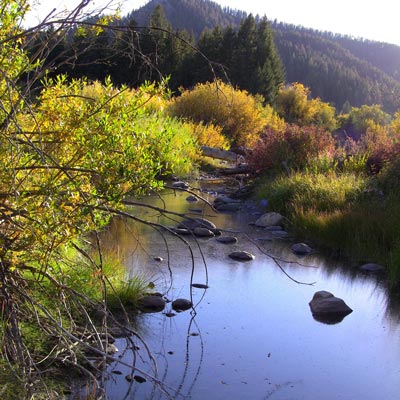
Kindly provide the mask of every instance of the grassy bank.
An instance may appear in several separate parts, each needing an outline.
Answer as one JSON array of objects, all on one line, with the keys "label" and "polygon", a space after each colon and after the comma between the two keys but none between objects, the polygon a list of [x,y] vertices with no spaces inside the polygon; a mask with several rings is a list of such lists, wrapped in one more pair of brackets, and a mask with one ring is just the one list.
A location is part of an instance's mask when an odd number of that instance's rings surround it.
[{"label": "grassy bank", "polygon": [[348,259],[353,266],[365,262],[375,262],[384,265],[387,269],[389,278],[392,285],[397,285],[400,280],[400,195],[394,190],[382,192],[380,188],[385,183],[362,174],[329,172],[325,173],[315,173],[309,172],[293,172],[288,175],[280,175],[271,174],[263,178],[262,182],[259,186],[257,195],[261,198],[268,198],[271,210],[282,212],[289,220],[291,229],[303,240],[308,240],[329,253]]}]

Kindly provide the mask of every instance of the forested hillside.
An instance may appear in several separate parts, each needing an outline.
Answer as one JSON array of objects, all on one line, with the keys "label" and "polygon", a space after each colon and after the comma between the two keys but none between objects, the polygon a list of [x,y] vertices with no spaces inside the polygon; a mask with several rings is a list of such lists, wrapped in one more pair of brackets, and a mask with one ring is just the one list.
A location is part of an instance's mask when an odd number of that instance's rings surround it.
[{"label": "forested hillside", "polygon": [[[400,83],[387,73],[372,64],[378,64],[378,58],[373,58],[370,51],[376,47],[371,45],[371,50],[368,49],[368,44],[361,41],[346,39],[328,34],[286,24],[280,24],[274,23],[275,41],[286,70],[286,79],[290,82],[301,82],[312,89],[312,94],[334,104],[339,111],[346,105],[359,106],[363,104],[381,104],[387,111],[392,112],[398,109],[400,104]],[[358,53],[369,52],[370,63],[366,58],[358,57],[350,51],[350,47],[358,49]],[[349,48],[342,46],[341,41],[347,44]],[[353,41],[354,45],[350,46]]]},{"label": "forested hillside", "polygon": [[243,18],[247,16],[245,12],[222,7],[215,2],[207,0],[152,0],[139,9],[133,11],[128,15],[128,19],[134,19],[139,26],[147,26],[150,20],[150,17],[157,5],[161,5],[167,18],[175,29],[184,30],[188,31],[198,38],[204,29],[211,29],[217,26],[225,27],[229,25],[238,26]]},{"label": "forested hillside", "polygon": [[[352,38],[327,32],[322,32],[288,24],[273,22],[272,27],[275,34],[275,42],[284,65],[288,82],[299,81],[310,87],[313,96],[319,96],[325,101],[333,103],[339,111],[346,105],[359,106],[363,104],[382,104],[387,111],[392,112],[400,108],[400,47],[388,44]],[[247,14],[242,12],[222,8],[214,2],[203,0],[152,0],[140,9],[133,12],[128,16],[136,21],[138,25],[148,25],[150,16],[156,5],[161,4],[165,12],[166,17],[171,23],[173,27],[193,33],[198,38],[203,30],[218,26],[224,27],[229,26],[237,27],[241,18]]]}]

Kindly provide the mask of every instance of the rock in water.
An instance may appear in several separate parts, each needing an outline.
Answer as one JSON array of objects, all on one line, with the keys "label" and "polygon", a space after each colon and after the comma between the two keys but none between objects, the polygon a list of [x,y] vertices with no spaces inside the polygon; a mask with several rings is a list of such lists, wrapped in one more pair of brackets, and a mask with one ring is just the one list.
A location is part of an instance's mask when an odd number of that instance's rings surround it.
[{"label": "rock in water", "polygon": [[321,322],[329,323],[331,324],[341,322],[345,316],[349,314],[353,311],[342,299],[335,297],[332,293],[325,291],[319,291],[314,294],[312,299],[309,304],[312,313],[315,319]]},{"label": "rock in water", "polygon": [[172,308],[176,311],[180,312],[181,311],[185,311],[191,308],[192,306],[192,302],[189,300],[179,298],[181,299],[177,299],[172,302]]},{"label": "rock in water", "polygon": [[206,228],[202,227],[197,227],[193,229],[193,234],[198,237],[213,237],[215,236],[213,232],[210,230]]},{"label": "rock in water", "polygon": [[254,260],[255,256],[252,254],[248,252],[244,251],[237,251],[230,254],[229,253],[229,257],[235,260],[240,261],[249,261]]},{"label": "rock in water", "polygon": [[297,255],[302,256],[310,254],[312,252],[312,248],[306,244],[304,243],[295,243],[297,244],[293,244],[291,247],[292,252]]},{"label": "rock in water", "polygon": [[208,289],[209,287],[208,285],[199,283],[195,283],[191,284],[192,287],[202,289]]},{"label": "rock in water", "polygon": [[150,296],[145,296],[138,300],[138,308],[143,312],[147,313],[158,312],[162,311],[165,307],[165,303],[164,299],[160,296],[152,295],[148,295]]},{"label": "rock in water", "polygon": [[216,226],[212,222],[202,218],[197,218],[189,219],[190,218],[183,220],[178,226],[179,229],[184,229],[193,230],[198,227],[206,228],[212,231],[216,231]]},{"label": "rock in water", "polygon": [[232,236],[221,236],[215,239],[217,240],[217,241],[224,244],[230,244],[237,243],[238,239],[236,237]]},{"label": "rock in water", "polygon": [[241,204],[237,203],[224,203],[216,205],[215,204],[215,208],[219,211],[229,211],[233,212],[238,211],[241,209]]},{"label": "rock in water", "polygon": [[189,196],[185,199],[189,202],[197,202],[198,200],[195,196],[191,195]]},{"label": "rock in water", "polygon": [[185,182],[182,181],[172,182],[172,187],[175,189],[187,189],[189,188],[189,184]]},{"label": "rock in water", "polygon": [[255,225],[258,227],[263,227],[280,225],[284,218],[281,214],[274,212],[270,212],[265,214],[264,214],[259,218],[256,220]]}]

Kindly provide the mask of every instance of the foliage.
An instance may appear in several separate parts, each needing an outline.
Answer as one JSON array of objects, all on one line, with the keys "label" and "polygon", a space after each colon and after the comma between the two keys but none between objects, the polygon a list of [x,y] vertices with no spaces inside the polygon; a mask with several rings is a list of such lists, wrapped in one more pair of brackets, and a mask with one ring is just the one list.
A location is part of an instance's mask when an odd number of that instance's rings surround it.
[{"label": "foliage", "polygon": [[285,175],[280,175],[265,181],[259,190],[258,195],[269,200],[272,209],[285,213],[289,219],[299,210],[302,212],[314,211],[319,212],[332,212],[345,209],[355,202],[366,187],[367,184],[365,179],[354,174],[338,174],[332,171],[328,173],[292,172],[289,176]]},{"label": "foliage", "polygon": [[[196,149],[190,133],[182,131],[178,122],[160,115],[146,113],[146,104],[149,94],[160,95],[160,90],[152,85],[143,86],[135,91],[117,90],[108,82],[106,86],[97,83],[88,86],[84,81],[73,81],[69,83],[62,77],[55,81],[48,79],[35,107],[30,108],[35,114],[21,114],[18,119],[19,135],[13,140],[7,140],[8,146],[2,155],[5,168],[1,169],[1,185],[2,195],[7,201],[7,210],[24,210],[24,217],[13,217],[11,211],[6,212],[9,221],[7,234],[12,243],[7,248],[2,258],[12,260],[16,251],[20,262],[37,259],[47,262],[41,255],[44,248],[54,248],[76,236],[96,227],[103,220],[102,211],[107,202],[117,205],[127,193],[139,194],[161,187],[156,178],[158,174],[189,173],[190,165],[189,157],[194,157]],[[9,135],[10,130],[2,132],[4,138]]]},{"label": "foliage", "polygon": [[228,149],[229,143],[222,133],[222,128],[221,126],[210,123],[205,126],[203,122],[197,123],[186,122],[183,126],[188,128],[194,136],[197,143],[202,146],[207,146],[211,147],[224,149]]},{"label": "foliage", "polygon": [[333,107],[328,104],[323,102],[318,98],[309,100],[310,89],[299,83],[295,83],[281,88],[278,93],[276,101],[276,108],[278,113],[286,122],[293,123],[303,126],[312,124],[320,126],[329,131],[333,131],[336,127],[335,110]]},{"label": "foliage", "polygon": [[380,105],[375,104],[370,106],[368,105],[363,105],[360,107],[353,107],[349,113],[342,120],[342,128],[345,129],[348,135],[358,140],[370,129],[377,130],[377,127],[383,127],[389,124],[391,118],[390,115],[383,111]]},{"label": "foliage", "polygon": [[[32,65],[21,46],[24,36],[18,28],[26,6],[24,1],[1,2],[0,46],[0,158],[0,299],[2,312],[1,337],[1,352],[4,359],[27,383],[26,390],[32,389],[42,369],[61,365],[77,367],[87,372],[83,363],[88,345],[93,345],[101,355],[105,355],[107,340],[98,332],[107,328],[107,291],[111,289],[105,261],[100,248],[98,258],[91,257],[75,240],[92,231],[95,243],[99,231],[112,215],[123,212],[123,201],[128,194],[138,195],[162,188],[162,183],[157,179],[160,175],[186,173],[191,169],[191,159],[196,157],[197,147],[189,129],[182,129],[181,122],[161,114],[162,104],[168,94],[163,87],[147,83],[134,90],[123,87],[117,89],[107,80],[90,84],[85,80],[68,79],[63,75],[43,79],[41,93],[31,92],[37,78],[44,73],[40,61]],[[86,264],[78,264],[67,258],[63,249],[71,245],[86,259]],[[128,282],[121,289],[121,293],[133,294],[139,287]],[[28,339],[37,340],[40,336],[45,347],[33,347]],[[84,2],[77,8],[77,13],[88,3]],[[85,325],[81,332],[78,325]],[[96,320],[96,313],[102,317]]]},{"label": "foliage", "polygon": [[358,107],[364,104],[381,104],[388,113],[400,109],[400,91],[399,74],[397,66],[400,60],[400,52],[398,46],[340,35],[329,32],[323,32],[280,22],[274,22],[272,26],[274,30],[276,45],[285,68],[287,82],[300,82],[311,89],[313,96],[319,97],[324,101],[335,105],[338,111],[349,104]]},{"label": "foliage", "polygon": [[277,120],[272,112],[265,112],[258,99],[250,95],[245,91],[234,88],[219,81],[213,83],[199,84],[192,90],[186,90],[179,97],[175,98],[167,108],[167,112],[171,115],[177,117],[182,117],[198,123],[214,124],[222,127],[222,133],[231,144],[250,146],[257,140],[260,133],[269,120],[276,125]]},{"label": "foliage", "polygon": [[266,169],[270,169],[283,163],[288,167],[295,168],[301,168],[312,162],[316,158],[327,156],[332,158],[334,150],[334,140],[330,133],[319,127],[313,126],[302,126],[287,124],[284,130],[280,132],[270,129],[265,131],[261,138],[254,147],[249,157],[249,164],[255,170],[260,172]]}]

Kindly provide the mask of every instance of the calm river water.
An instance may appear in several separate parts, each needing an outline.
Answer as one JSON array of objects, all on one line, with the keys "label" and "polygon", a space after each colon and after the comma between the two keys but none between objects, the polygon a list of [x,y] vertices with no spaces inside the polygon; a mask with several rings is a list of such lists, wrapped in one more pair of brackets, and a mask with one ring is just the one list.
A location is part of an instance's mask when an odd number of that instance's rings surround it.
[{"label": "calm river water", "polygon": [[[213,214],[208,207],[186,201],[187,193],[170,191],[165,194],[162,201],[157,198],[145,199],[152,204],[179,212],[188,212],[192,208],[202,209],[205,217],[215,222],[219,228],[243,231],[247,234],[237,234],[239,241],[233,245],[221,244],[214,239],[200,239],[202,254],[194,240],[186,237],[194,253],[195,265],[193,283],[206,283],[207,277],[203,256],[207,266],[209,290],[191,288],[192,261],[190,249],[182,242],[167,235],[168,251],[160,232],[129,221],[115,220],[103,240],[108,247],[124,258],[128,273],[134,275],[139,271],[156,284],[156,290],[164,293],[170,287],[166,297],[171,300],[192,297],[196,312],[186,311],[171,317],[164,315],[172,309],[168,303],[164,313],[140,315],[136,321],[138,331],[152,351],[153,361],[147,356],[142,343],[134,339],[141,350],[136,358],[136,365],[143,373],[156,374],[162,385],[157,385],[148,380],[143,383],[129,383],[125,377],[133,372],[126,366],[111,364],[105,386],[108,398],[113,400],[132,399],[156,399],[237,400],[242,399],[323,400],[398,400],[400,395],[400,315],[398,302],[388,298],[383,282],[355,271],[351,272],[316,255],[299,259],[290,253],[290,242],[280,240],[275,242],[256,240],[265,236],[265,232],[248,224],[257,218],[250,209],[234,214]],[[338,324],[329,325],[317,321],[312,317],[308,303],[317,290],[326,290],[343,299],[354,311]],[[296,280],[307,283],[316,282],[312,286],[295,283],[286,276],[265,252],[290,261],[299,260],[302,265],[291,263],[281,263],[286,272]],[[255,254],[255,261],[244,263],[231,260],[227,255],[234,250],[245,250]],[[126,347],[126,339],[118,339],[116,344],[120,351],[115,355],[128,364],[132,362],[132,353]],[[155,210],[141,211],[140,217],[172,226],[177,224],[172,220],[161,218]],[[164,262],[154,262],[154,256],[163,256]],[[168,258],[172,272],[172,283],[168,266]]]}]

